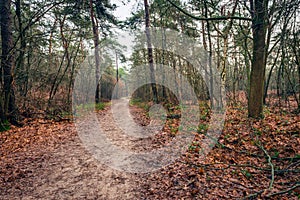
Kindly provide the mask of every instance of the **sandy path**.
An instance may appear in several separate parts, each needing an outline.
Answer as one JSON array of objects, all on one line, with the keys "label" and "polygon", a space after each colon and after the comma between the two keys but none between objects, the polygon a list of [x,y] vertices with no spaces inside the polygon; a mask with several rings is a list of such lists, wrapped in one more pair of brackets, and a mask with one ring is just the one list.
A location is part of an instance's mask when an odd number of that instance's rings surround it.
[{"label": "sandy path", "polygon": [[[141,174],[127,173],[114,170],[102,164],[93,157],[84,147],[78,135],[74,134],[74,137],[70,138],[52,150],[48,150],[46,146],[30,150],[23,153],[12,154],[12,159],[14,159],[15,165],[22,166],[20,178],[17,174],[13,180],[3,180],[4,178],[0,181],[0,199],[123,199],[140,199],[139,189],[139,185]],[[139,149],[141,143],[138,143],[134,140],[130,140],[127,135],[122,134],[120,129],[113,123],[113,114],[108,111],[98,115],[102,126],[107,132],[110,139],[114,142],[118,143],[122,147],[130,149]],[[71,131],[74,131],[74,126]]]}]

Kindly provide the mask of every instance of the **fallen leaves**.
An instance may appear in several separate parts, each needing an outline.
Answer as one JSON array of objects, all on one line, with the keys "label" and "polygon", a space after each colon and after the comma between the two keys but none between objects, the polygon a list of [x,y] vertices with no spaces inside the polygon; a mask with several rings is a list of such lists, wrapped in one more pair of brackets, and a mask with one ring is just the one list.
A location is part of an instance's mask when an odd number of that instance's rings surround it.
[{"label": "fallen leaves", "polygon": [[[195,138],[190,147],[176,162],[153,173],[149,173],[137,176],[139,180],[140,192],[144,199],[232,199],[245,197],[261,199],[269,196],[275,199],[296,199],[300,189],[294,185],[299,184],[300,162],[300,139],[299,135],[300,125],[300,117],[290,112],[282,112],[277,108],[270,108],[264,119],[260,120],[248,119],[246,110],[241,103],[237,106],[230,106],[227,111],[225,126],[217,144],[205,159],[201,156],[201,142],[205,136],[205,126],[209,120],[201,118],[202,129],[198,133],[194,132]],[[9,183],[14,184],[22,180],[30,187],[26,180],[34,173],[38,173],[41,166],[48,165],[47,158],[40,152],[57,148],[63,143],[67,143],[75,137],[74,125],[70,122],[57,122],[52,120],[38,119],[28,119],[22,128],[15,127],[0,134],[0,170],[2,191],[8,190]],[[177,133],[179,129],[179,118],[168,118],[163,131],[155,135],[153,140],[149,140],[149,147],[160,147],[168,143]],[[149,124],[149,118],[143,109],[132,107],[131,111],[137,122],[143,125]],[[257,145],[262,145],[270,156],[274,169],[274,182],[272,190],[268,189],[271,178],[271,169],[264,153]],[[103,116],[107,110],[103,110],[98,116]],[[289,191],[284,193],[281,191]]]},{"label": "fallen leaves", "polygon": [[[295,160],[289,160],[284,158],[297,157],[300,152],[299,129],[300,117],[292,113],[282,115],[277,109],[271,109],[264,119],[260,120],[247,119],[247,113],[241,106],[235,107],[228,107],[226,118],[225,126],[219,141],[221,145],[217,145],[204,160],[199,157],[199,143],[203,134],[197,134],[194,141],[187,152],[175,163],[155,173],[145,176],[143,187],[144,199],[233,199],[245,197],[247,196],[260,199],[292,187],[293,184],[299,182],[300,164],[299,159]],[[272,162],[275,167],[275,178],[272,191],[267,190],[271,177],[271,170],[265,157],[263,152],[258,148],[257,144],[260,140],[269,152],[272,157]],[[273,199],[297,199],[298,194],[295,188],[294,192],[288,192],[272,196]],[[286,170],[292,168],[292,170]]]}]

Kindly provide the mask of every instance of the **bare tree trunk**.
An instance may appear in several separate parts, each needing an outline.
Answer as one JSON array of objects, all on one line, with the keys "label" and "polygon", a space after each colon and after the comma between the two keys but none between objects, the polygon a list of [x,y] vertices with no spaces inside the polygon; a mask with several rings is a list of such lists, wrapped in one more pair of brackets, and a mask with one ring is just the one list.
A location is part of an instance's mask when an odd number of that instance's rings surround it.
[{"label": "bare tree trunk", "polygon": [[21,92],[21,95],[24,96],[27,94],[27,89],[25,88],[27,84],[26,84],[28,81],[28,71],[25,69],[24,64],[24,59],[26,47],[25,31],[23,31],[23,27],[21,11],[21,0],[16,0],[16,14],[18,21],[18,28],[20,40],[20,45],[19,52],[20,52],[17,58],[16,63],[16,67],[17,73],[19,77],[17,79],[17,83]]},{"label": "bare tree trunk", "polygon": [[253,25],[252,23],[253,31],[253,50],[252,67],[250,77],[250,90],[248,106],[248,111],[249,117],[258,118],[263,117],[263,102],[264,88],[265,70],[266,66],[265,57],[266,52],[265,49],[266,27],[267,8],[267,4],[268,0],[255,0],[254,5],[252,0],[251,2],[253,10]]},{"label": "bare tree trunk", "polygon": [[[205,28],[205,24],[203,20],[201,21],[202,29],[202,34],[203,44],[204,50],[208,52],[207,41],[206,43]],[[209,75],[208,70],[206,65],[205,72],[205,77],[203,77],[205,80],[206,85],[208,89],[207,92],[206,96],[210,97],[211,98],[210,94],[209,93],[209,83],[207,82],[209,79]],[[203,12],[205,11],[203,10],[202,10]]]},{"label": "bare tree trunk", "polygon": [[12,51],[13,45],[13,41],[11,25],[12,25],[11,14],[11,0],[1,0],[0,2],[1,36],[2,46],[1,65],[3,72],[3,82],[4,96],[2,108],[2,112],[1,121],[8,119],[11,123],[15,124],[19,123],[17,122],[18,112],[15,103],[15,99],[13,85],[13,77],[12,73],[14,68],[13,66],[14,60]]},{"label": "bare tree trunk", "polygon": [[100,59],[99,38],[99,34],[98,25],[96,17],[94,13],[93,5],[93,1],[91,0],[89,1],[90,9],[90,15],[92,23],[93,32],[93,36],[95,51],[94,49],[95,56],[96,74],[95,73],[96,83],[96,89],[95,98],[95,102],[98,103],[100,102],[100,64]]},{"label": "bare tree trunk", "polygon": [[273,70],[275,68],[277,61],[277,60],[279,56],[279,49],[278,49],[275,59],[273,62],[273,66],[272,64],[270,71],[268,75],[268,77],[266,81],[266,84],[264,94],[264,104],[266,104],[266,100],[268,93],[267,94],[268,90],[268,89],[270,82]]},{"label": "bare tree trunk", "polygon": [[[162,73],[163,86],[162,89],[162,96],[165,102],[166,101],[167,101],[168,96],[167,98],[166,87],[164,86],[165,80],[166,82],[165,77],[166,77],[164,67],[163,65],[165,65],[165,60],[166,52],[165,54],[166,46],[166,36],[165,29],[160,30],[162,31],[162,44],[161,59],[162,59],[160,67],[161,67],[160,69]],[[161,17],[161,24],[163,24],[163,21]]]},{"label": "bare tree trunk", "polygon": [[76,60],[78,56],[80,50],[81,40],[82,42],[82,37],[80,37],[80,41],[77,47],[77,49],[75,55],[74,55],[71,69],[69,82],[68,86],[67,90],[68,89],[67,101],[69,105],[71,102],[71,94],[73,86],[75,70],[76,66]]},{"label": "bare tree trunk", "polygon": [[146,33],[147,41],[148,55],[148,59],[150,71],[151,81],[152,82],[151,86],[153,95],[153,99],[155,103],[158,103],[158,98],[156,84],[156,80],[154,72],[153,57],[152,45],[150,31],[150,22],[149,11],[149,7],[148,0],[144,0],[145,14],[145,21]]},{"label": "bare tree trunk", "polygon": [[119,97],[119,93],[118,95],[119,91],[118,92],[119,88],[119,72],[118,59],[118,55],[117,51],[115,52],[116,58],[115,57],[116,65],[116,94],[115,98],[118,99]]},{"label": "bare tree trunk", "polygon": [[[66,18],[66,14],[61,21],[61,19],[58,20],[60,25],[60,31],[63,47],[65,52],[60,64],[58,72],[57,72],[54,80],[50,90],[48,102],[47,110],[50,108],[52,101],[57,92],[59,87],[69,68],[71,64],[71,56],[69,52],[69,41],[66,39],[63,31],[65,23]],[[66,66],[61,76],[59,77],[61,71],[64,64],[65,58],[67,62],[66,65]],[[70,35],[70,39],[72,36],[72,32]]]},{"label": "bare tree trunk", "polygon": [[[299,49],[299,40],[297,40],[298,36],[296,32],[295,31],[294,29],[293,34],[293,42],[292,47],[293,53],[295,57],[295,62],[297,66],[298,72],[298,92],[297,90],[298,94],[298,102],[300,102],[300,55],[298,50],[300,50],[296,48],[298,47]],[[298,110],[300,113],[300,103],[298,103]]]},{"label": "bare tree trunk", "polygon": [[[210,24],[208,20],[206,20],[207,28],[208,42],[209,48],[208,55],[209,53],[208,61],[209,73],[210,77],[209,78],[209,84],[210,98],[211,108],[215,107],[214,106],[214,81],[213,77],[214,77],[212,66],[212,46],[211,37],[210,28]],[[205,13],[204,11],[205,18],[208,18],[208,10],[207,3],[205,0],[204,3]]]}]

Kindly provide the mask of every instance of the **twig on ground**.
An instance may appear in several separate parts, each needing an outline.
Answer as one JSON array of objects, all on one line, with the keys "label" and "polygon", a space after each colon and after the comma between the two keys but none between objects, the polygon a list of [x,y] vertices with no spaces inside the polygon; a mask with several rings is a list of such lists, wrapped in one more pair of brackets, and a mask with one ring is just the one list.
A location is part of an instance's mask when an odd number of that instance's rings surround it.
[{"label": "twig on ground", "polygon": [[285,190],[274,193],[272,193],[266,196],[269,197],[270,197],[283,194],[287,193],[299,187],[300,187],[300,186],[299,182],[298,184],[296,184],[290,188],[289,188]]},{"label": "twig on ground", "polygon": [[[249,156],[254,157],[263,158],[264,156],[265,155],[260,155],[253,153],[243,150],[237,150],[227,146],[226,145],[221,143],[218,141],[215,143],[219,145],[223,148],[233,151],[233,152],[245,154]],[[272,160],[280,160],[299,161],[300,159],[300,157],[284,157],[270,156]],[[207,136],[209,135],[205,134],[203,135]]]},{"label": "twig on ground", "polygon": [[298,166],[300,163],[300,159],[299,161],[292,163],[289,165],[288,165],[286,169],[290,169],[289,168]]},{"label": "twig on ground", "polygon": [[242,200],[251,199],[256,197],[264,192],[266,190],[261,190],[259,191],[249,195],[242,198],[240,199]]},{"label": "twig on ground", "polygon": [[[226,167],[222,168],[211,168],[209,169],[216,170],[223,170],[227,169],[231,167],[237,167],[235,168],[242,167],[247,167],[252,168],[257,170],[266,171],[271,171],[272,169],[258,167],[253,165],[245,164],[233,164],[217,162],[213,163],[203,164],[196,164],[187,162],[179,161],[182,163],[187,164],[191,166],[199,167],[203,167],[206,168],[212,165],[226,165]],[[288,172],[296,173],[300,173],[300,169],[274,169],[274,173],[278,174]]]},{"label": "twig on ground", "polygon": [[267,157],[268,159],[268,164],[270,165],[271,169],[271,180],[269,185],[269,189],[272,189],[274,181],[274,166],[272,162],[272,160],[270,156],[267,151],[266,151],[262,145],[259,145],[259,146],[263,151]]}]

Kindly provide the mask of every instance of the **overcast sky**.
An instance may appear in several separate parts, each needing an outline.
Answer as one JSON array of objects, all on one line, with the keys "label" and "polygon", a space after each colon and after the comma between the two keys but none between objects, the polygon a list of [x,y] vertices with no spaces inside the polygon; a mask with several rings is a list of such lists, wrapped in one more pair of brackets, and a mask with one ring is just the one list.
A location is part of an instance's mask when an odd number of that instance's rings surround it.
[{"label": "overcast sky", "polygon": [[[131,2],[127,3],[128,0],[111,0],[112,5],[113,4],[116,4],[117,6],[117,8],[115,12],[114,13],[117,18],[121,20],[125,20],[128,16],[129,17],[132,10],[134,6],[137,2],[138,1],[129,1]],[[124,4],[126,5],[124,5],[123,1],[127,2]]]},{"label": "overcast sky", "polygon": [[[138,1],[130,1],[130,3],[126,3],[124,6],[124,1],[126,2],[129,0],[111,0],[112,5],[113,4],[116,4],[117,6],[116,10],[113,13],[115,17],[119,20],[124,20],[130,16],[132,9],[136,3]],[[127,58],[127,59],[130,57],[132,50],[131,51],[132,47],[133,39],[129,34],[129,32],[125,31],[115,27],[115,28],[111,29],[113,30],[117,40],[120,44],[126,46],[127,48],[128,49],[123,52]],[[114,52],[111,52],[111,58],[113,61],[115,56]],[[127,64],[123,64],[119,63],[121,67],[122,66],[127,65],[128,68],[128,62]],[[114,63],[113,63],[114,65],[116,64]]]}]

